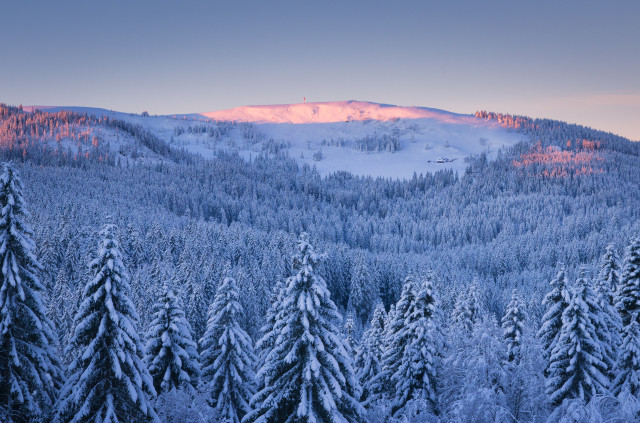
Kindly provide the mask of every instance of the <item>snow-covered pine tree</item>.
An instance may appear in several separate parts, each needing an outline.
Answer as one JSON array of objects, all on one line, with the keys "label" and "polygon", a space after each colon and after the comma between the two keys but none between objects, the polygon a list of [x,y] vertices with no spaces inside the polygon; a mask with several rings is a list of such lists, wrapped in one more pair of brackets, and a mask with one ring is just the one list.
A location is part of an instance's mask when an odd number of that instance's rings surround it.
[{"label": "snow-covered pine tree", "polygon": [[388,346],[393,338],[393,336],[392,323],[396,316],[396,305],[391,303],[389,310],[384,320],[383,340],[383,344],[385,349],[387,344]]},{"label": "snow-covered pine tree", "polygon": [[640,315],[640,236],[634,238],[627,248],[622,268],[619,286],[616,297],[616,306],[621,318],[623,327],[629,326],[632,314]]},{"label": "snow-covered pine tree", "polygon": [[[607,364],[611,372],[615,366],[617,351],[621,341],[620,335],[622,330],[622,320],[615,306],[615,299],[616,291],[619,285],[619,277],[617,257],[613,245],[609,245],[601,260],[600,271],[595,284],[595,291],[598,296],[598,300],[603,312],[602,317],[606,326],[606,336],[604,340],[604,344],[607,354],[610,359]],[[610,374],[612,380],[616,375]]]},{"label": "snow-covered pine tree", "polygon": [[356,314],[359,320],[359,325],[363,326],[367,320],[378,296],[378,288],[374,277],[369,269],[369,264],[364,253],[360,250],[356,255],[351,273],[349,296],[349,304]]},{"label": "snow-covered pine tree", "polygon": [[[542,320],[542,324],[537,334],[542,343],[544,355],[548,363],[556,344],[563,325],[562,316],[568,306],[570,299],[570,294],[568,290],[565,269],[561,267],[556,276],[550,283],[552,288],[542,301],[542,305],[547,308]],[[544,374],[548,374],[548,364]]]},{"label": "snow-covered pine tree", "polygon": [[269,354],[274,347],[280,331],[285,321],[279,317],[283,298],[286,288],[284,281],[282,279],[278,279],[272,291],[272,299],[265,318],[266,322],[261,329],[262,337],[256,342],[255,349],[258,355],[256,378],[257,391],[263,389],[266,383],[266,375],[258,370],[263,368]]},{"label": "snow-covered pine tree", "polygon": [[266,386],[253,397],[251,403],[254,410],[246,416],[243,422],[348,422],[361,422],[364,411],[357,399],[360,395],[360,387],[353,369],[353,361],[346,352],[345,343],[336,324],[340,320],[340,316],[323,279],[314,272],[320,258],[311,246],[307,233],[302,233],[297,243],[297,250],[293,258],[293,275],[287,279],[287,286],[279,317],[284,323],[274,346],[260,372],[266,375]]},{"label": "snow-covered pine tree", "polygon": [[366,404],[370,404],[381,399],[389,399],[394,393],[394,387],[391,381],[390,373],[385,372],[384,355],[393,341],[395,335],[393,322],[395,321],[397,315],[395,304],[391,304],[389,311],[384,320],[384,329],[382,335],[381,355],[380,358],[381,369],[372,380],[368,382],[369,398]]},{"label": "snow-covered pine tree", "polygon": [[611,385],[611,391],[614,395],[618,395],[626,391],[637,398],[640,397],[640,323],[638,323],[638,316],[634,314],[631,317],[629,325],[625,326],[622,333],[622,342],[619,349],[618,359],[615,368],[615,378]]},{"label": "snow-covered pine tree", "polygon": [[126,229],[126,242],[122,242],[126,246],[127,254],[127,262],[130,273],[131,272],[139,267],[148,260],[148,257],[142,237],[138,231],[130,223]]},{"label": "snow-covered pine tree", "polygon": [[69,377],[61,392],[56,418],[57,422],[92,422],[159,421],[152,404],[155,393],[152,379],[143,360],[143,348],[136,328],[138,317],[131,299],[127,273],[124,267],[119,245],[115,237],[115,226],[108,223],[100,233],[101,239],[96,259],[91,262],[92,279],[87,283],[83,291],[81,304],[75,317],[74,333],[68,347],[74,357],[68,369]]},{"label": "snow-covered pine tree", "polygon": [[418,288],[413,276],[411,275],[405,278],[401,294],[393,312],[390,320],[385,328],[385,347],[382,358],[382,370],[376,377],[372,383],[384,387],[385,393],[391,398],[395,398],[395,381],[391,379],[398,371],[402,363],[404,352],[410,341],[408,333],[404,331],[405,321],[412,312],[414,307]]},{"label": "snow-covered pine tree", "polygon": [[197,251],[192,251],[186,248],[181,254],[172,278],[172,284],[176,289],[181,291],[177,294],[185,300],[185,313],[197,339],[203,335],[206,329],[206,322],[207,320],[206,311],[209,302],[203,302],[206,294],[204,286],[206,282],[200,276],[201,271],[203,266],[198,262]]},{"label": "snow-covered pine tree", "polygon": [[584,283],[590,290],[593,296],[592,302],[587,303],[593,315],[599,317],[594,320],[594,325],[599,342],[600,340],[602,358],[607,368],[608,387],[614,377],[613,370],[617,360],[617,351],[619,347],[621,326],[621,322],[617,313],[607,300],[607,292],[604,296],[594,289],[594,282],[585,277],[586,269],[581,269],[578,283]]},{"label": "snow-covered pine tree", "polygon": [[42,268],[34,254],[33,232],[26,220],[29,216],[22,194],[22,183],[11,164],[6,164],[0,179],[0,260],[3,264],[0,270],[0,421],[13,422],[28,422],[47,418],[63,377],[55,345],[56,335],[42,300],[44,288],[37,275]]},{"label": "snow-covered pine tree", "polygon": [[185,316],[181,300],[175,294],[166,281],[163,285],[161,296],[155,305],[154,317],[147,335],[147,342],[145,350],[145,359],[157,393],[167,392],[173,389],[183,389],[192,394],[196,392],[197,382],[200,372],[197,345],[194,341],[191,327]]},{"label": "snow-covered pine tree", "polygon": [[515,288],[512,292],[511,300],[507,306],[506,313],[502,319],[503,337],[507,347],[507,362],[517,362],[519,361],[522,336],[524,329],[524,322],[525,318],[524,309],[524,304]]},{"label": "snow-covered pine tree", "polygon": [[357,351],[355,362],[356,374],[362,387],[362,392],[360,400],[365,407],[369,405],[376,394],[380,394],[382,391],[381,386],[374,383],[374,379],[382,371],[382,355],[384,348],[384,330],[386,315],[383,303],[378,303],[375,308],[373,314],[370,327],[365,331],[360,345]]},{"label": "snow-covered pine tree", "polygon": [[504,391],[505,367],[504,346],[501,339],[502,332],[493,314],[484,313],[473,326],[470,334],[461,327],[452,327],[448,334],[447,351],[444,358],[443,371],[439,378],[440,387],[439,398],[443,415],[442,421],[471,422],[501,422],[512,421],[512,417],[505,412],[507,408]]},{"label": "snow-covered pine tree", "polygon": [[219,421],[227,423],[239,423],[250,410],[250,401],[254,391],[254,374],[253,367],[256,361],[251,338],[241,327],[238,320],[243,312],[239,299],[239,294],[237,284],[234,278],[226,277],[218,287],[209,312],[206,332],[200,341],[202,350],[202,379],[204,383],[204,388],[208,394],[210,403],[219,413]]},{"label": "snow-covered pine tree", "polygon": [[588,402],[595,394],[603,394],[607,392],[609,383],[607,375],[608,370],[600,331],[604,325],[601,316],[601,310],[589,282],[581,270],[581,275],[576,281],[569,303],[562,316],[563,325],[556,343],[550,357],[549,374],[546,382],[547,392],[553,405],[557,405],[566,399],[578,399]]},{"label": "snow-covered pine tree", "polygon": [[472,330],[474,322],[475,323],[479,320],[480,316],[481,305],[478,281],[474,278],[473,282],[464,293],[460,293],[456,300],[452,314],[452,324],[461,328],[470,333]]},{"label": "snow-covered pine tree", "polygon": [[355,317],[353,313],[349,313],[345,321],[344,328],[345,345],[348,353],[351,357],[355,357],[357,350],[358,345],[356,339],[356,328]]},{"label": "snow-covered pine tree", "polygon": [[620,285],[620,275],[618,258],[615,249],[613,245],[608,245],[604,254],[601,259],[599,275],[598,275],[596,287],[604,293],[611,295],[606,298],[613,307],[615,304],[615,295]]},{"label": "snow-covered pine tree", "polygon": [[399,367],[395,373],[391,375],[391,380],[396,389],[392,405],[392,414],[399,414],[410,401],[418,401],[428,404],[431,413],[435,411],[436,401],[436,359],[439,353],[436,348],[442,343],[438,338],[439,332],[436,327],[437,302],[433,292],[432,278],[429,274],[418,288],[413,306],[409,308],[403,327],[399,331],[396,337],[400,342],[395,343],[399,346],[404,339],[404,344]]},{"label": "snow-covered pine tree", "polygon": [[609,370],[609,377],[611,380],[616,377],[613,373],[617,358],[617,353],[621,340],[622,322],[619,314],[613,303],[613,296],[607,284],[596,283],[595,288],[595,292],[598,304],[601,310],[601,318],[603,327],[599,331],[601,334],[601,338],[603,350],[603,358]]},{"label": "snow-covered pine tree", "polygon": [[66,345],[73,329],[73,319],[75,312],[77,294],[71,290],[66,270],[61,268],[56,276],[54,284],[49,296],[49,302],[57,307],[49,307],[48,314],[53,324],[57,337],[57,345]]}]

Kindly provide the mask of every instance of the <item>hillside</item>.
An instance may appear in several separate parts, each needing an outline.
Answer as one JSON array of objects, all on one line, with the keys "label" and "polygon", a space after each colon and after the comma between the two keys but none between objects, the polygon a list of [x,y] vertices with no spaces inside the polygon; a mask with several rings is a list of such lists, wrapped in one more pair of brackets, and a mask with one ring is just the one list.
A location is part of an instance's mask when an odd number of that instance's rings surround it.
[{"label": "hillside", "polygon": [[51,112],[66,110],[117,119],[141,126],[162,139],[167,139],[172,147],[196,153],[206,158],[214,158],[219,151],[236,152],[247,159],[261,153],[286,154],[300,163],[315,166],[323,176],[338,171],[347,171],[357,175],[377,177],[410,178],[414,174],[450,169],[462,174],[468,165],[470,159],[484,153],[491,159],[495,158],[498,150],[508,148],[525,139],[522,135],[508,131],[496,122],[434,109],[385,105],[368,102],[345,101],[341,102],[311,103],[267,106],[249,106],[209,113],[163,116],[143,116],[89,108],[28,106],[25,111],[44,110]]}]

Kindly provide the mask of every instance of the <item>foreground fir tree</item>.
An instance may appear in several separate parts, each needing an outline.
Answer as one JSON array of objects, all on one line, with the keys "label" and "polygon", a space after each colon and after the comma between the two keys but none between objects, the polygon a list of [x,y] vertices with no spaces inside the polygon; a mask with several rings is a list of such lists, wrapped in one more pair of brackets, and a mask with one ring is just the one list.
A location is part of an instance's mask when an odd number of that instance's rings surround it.
[{"label": "foreground fir tree", "polygon": [[235,279],[226,276],[218,288],[214,300],[209,310],[209,315],[206,332],[201,340],[202,352],[202,376],[204,387],[210,399],[210,404],[219,412],[219,421],[227,423],[239,423],[250,410],[249,403],[254,392],[254,377],[253,366],[256,360],[254,355],[252,342],[248,334],[240,327],[239,320],[243,312],[239,299],[239,293]]},{"label": "foreground fir tree", "polygon": [[351,274],[349,297],[349,305],[354,310],[356,315],[359,320],[359,325],[363,326],[368,319],[372,308],[378,295],[376,283],[369,269],[369,265],[363,252],[359,251],[356,255]]},{"label": "foreground fir tree", "polygon": [[522,336],[524,329],[524,322],[525,318],[524,309],[524,304],[520,298],[516,289],[513,289],[511,300],[507,306],[506,312],[502,320],[503,338],[507,347],[507,362],[518,362],[519,360],[522,341]]},{"label": "foreground fir tree", "polygon": [[613,245],[608,245],[604,254],[601,259],[599,275],[597,281],[597,286],[602,292],[606,292],[608,295],[606,298],[611,305],[615,305],[615,295],[620,285],[620,274],[617,254]]},{"label": "foreground fir tree", "polygon": [[144,363],[142,346],[136,329],[138,317],[130,296],[130,289],[113,225],[107,224],[100,233],[102,239],[99,246],[97,257],[91,264],[91,272],[94,276],[84,288],[81,304],[75,318],[74,332],[68,347],[74,357],[69,367],[69,377],[61,393],[56,420],[62,422],[140,422],[159,421],[152,405],[152,400],[155,396],[153,381]]},{"label": "foreground fir tree", "polygon": [[558,405],[566,399],[577,399],[587,402],[596,394],[603,394],[607,392],[609,383],[607,375],[608,370],[600,331],[603,325],[596,296],[585,277],[581,275],[577,280],[569,303],[562,316],[563,325],[556,343],[549,359],[549,375],[546,382],[547,392],[553,405]]},{"label": "foreground fir tree", "polygon": [[67,345],[73,329],[73,321],[77,306],[77,299],[79,295],[73,288],[73,286],[68,279],[66,270],[62,269],[56,275],[54,284],[49,296],[49,303],[56,306],[49,307],[48,314],[53,324],[57,337],[57,345]]},{"label": "foreground fir tree", "polygon": [[439,376],[439,401],[441,405],[442,421],[483,423],[515,421],[505,415],[507,406],[504,393],[505,365],[504,346],[501,339],[502,331],[492,313],[482,313],[480,318],[473,326],[470,334],[463,327],[455,326],[448,331],[447,351],[444,357],[443,371]]},{"label": "foreground fir tree", "polygon": [[395,334],[398,327],[393,325],[397,318],[396,305],[392,303],[384,321],[384,328],[382,336],[381,354],[380,359],[381,367],[381,371],[376,374],[374,378],[367,383],[368,389],[367,407],[375,402],[392,398],[395,392],[395,388],[392,383],[391,378],[392,373],[390,368],[385,365],[385,355],[389,351],[389,347],[393,345]]},{"label": "foreground fir tree", "polygon": [[[556,344],[563,325],[562,315],[568,306],[570,299],[570,295],[567,286],[566,276],[564,268],[561,268],[554,279],[550,283],[552,290],[543,298],[542,305],[547,308],[545,314],[543,315],[541,327],[537,334],[542,343],[543,353],[548,363]],[[544,373],[548,375],[548,365]]]},{"label": "foreground fir tree", "polygon": [[626,392],[640,399],[640,325],[635,314],[631,316],[630,324],[624,327],[622,335],[622,341],[615,369],[615,378],[611,386],[611,392],[616,395]]},{"label": "foreground fir tree", "polygon": [[56,336],[42,301],[44,287],[36,274],[42,269],[34,254],[35,248],[32,231],[26,220],[29,216],[22,194],[22,184],[11,164],[5,166],[0,182],[0,260],[3,265],[0,270],[0,421],[13,422],[29,422],[47,418],[51,405],[55,401],[57,389],[62,376],[55,346]]},{"label": "foreground fir tree", "polygon": [[392,316],[393,318],[385,329],[387,332],[387,336],[385,340],[385,349],[383,355],[383,368],[376,378],[375,383],[385,387],[386,393],[390,398],[395,398],[395,382],[392,378],[399,370],[403,360],[404,352],[410,341],[408,332],[404,331],[405,321],[413,311],[415,304],[418,288],[413,276],[408,276],[404,282],[402,291]]},{"label": "foreground fir tree", "polygon": [[620,286],[617,292],[616,301],[616,307],[619,313],[624,327],[630,325],[631,316],[635,314],[640,316],[640,237],[635,237],[627,248],[624,260],[620,281]]},{"label": "foreground fir tree", "polygon": [[175,294],[173,290],[165,283],[163,287],[162,294],[155,306],[154,318],[147,336],[145,361],[152,377],[155,389],[158,394],[176,389],[183,389],[192,394],[196,392],[197,382],[199,375],[199,357],[196,344],[193,340],[191,327],[186,319],[181,300]]},{"label": "foreground fir tree", "polygon": [[[605,347],[608,355],[611,359],[607,364],[610,369],[614,367],[619,346],[621,341],[620,336],[622,329],[622,321],[615,305],[615,298],[619,283],[619,274],[617,258],[613,245],[609,245],[601,260],[600,271],[596,283],[595,288],[603,314],[602,316],[607,330],[607,336],[605,340]],[[613,378],[616,375],[609,375]]]},{"label": "foreground fir tree", "polygon": [[622,331],[622,322],[619,314],[612,302],[613,295],[606,284],[598,283],[595,287],[596,298],[600,309],[601,322],[602,326],[599,330],[601,337],[603,352],[603,358],[609,370],[608,376],[611,380],[616,377],[613,373],[621,340],[620,336]]},{"label": "foreground fir tree", "polygon": [[461,327],[469,333],[473,330],[473,325],[480,319],[480,305],[481,303],[478,282],[475,278],[468,288],[463,294],[459,295],[455,303],[452,315],[452,322],[454,326]]},{"label": "foreground fir tree", "polygon": [[310,245],[307,234],[302,234],[297,244],[297,251],[293,258],[293,276],[289,277],[279,317],[284,323],[274,346],[260,372],[265,375],[266,385],[252,399],[253,411],[246,416],[243,422],[361,422],[364,411],[357,399],[360,395],[360,388],[353,369],[353,361],[346,352],[345,343],[336,324],[341,319],[323,279],[314,273],[319,258]]},{"label": "foreground fir tree", "polygon": [[393,328],[393,323],[396,317],[396,305],[391,303],[389,310],[384,320],[383,341],[383,351],[385,350],[387,345],[390,345],[394,335]]},{"label": "foreground fir tree", "polygon": [[386,315],[383,303],[378,303],[374,310],[370,328],[364,334],[356,355],[355,364],[357,377],[362,387],[362,392],[360,400],[365,407],[369,406],[376,394],[380,394],[382,390],[380,386],[375,383],[375,378],[382,370],[382,355],[384,348],[384,328]]},{"label": "foreground fir tree", "polygon": [[349,314],[345,321],[344,328],[345,345],[347,349],[348,354],[352,357],[354,357],[358,349],[358,345],[356,339],[356,327],[355,318],[354,314],[350,313]]},{"label": "foreground fir tree", "polygon": [[[286,287],[282,280],[278,279],[272,291],[272,299],[265,318],[266,322],[261,329],[262,337],[256,342],[255,349],[258,354],[258,361],[257,369],[261,369],[266,361],[271,351],[274,347],[278,336],[284,322],[279,316],[282,308],[281,306]],[[258,371],[255,378],[258,391],[263,389],[266,383],[265,374]]]},{"label": "foreground fir tree", "polygon": [[436,348],[442,343],[438,338],[439,332],[436,326],[437,304],[433,291],[433,284],[429,275],[417,290],[413,306],[409,307],[404,323],[397,333],[395,345],[402,348],[401,359],[397,371],[391,375],[391,381],[395,388],[395,393],[392,405],[392,414],[400,414],[410,401],[416,401],[429,406],[431,412],[435,412],[436,400],[436,359],[439,353]]}]

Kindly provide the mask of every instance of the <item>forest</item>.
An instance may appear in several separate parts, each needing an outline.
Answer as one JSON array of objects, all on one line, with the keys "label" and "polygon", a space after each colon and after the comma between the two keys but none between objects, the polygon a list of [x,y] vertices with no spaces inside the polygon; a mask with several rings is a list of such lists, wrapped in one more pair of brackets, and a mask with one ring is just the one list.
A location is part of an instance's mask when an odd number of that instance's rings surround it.
[{"label": "forest", "polygon": [[[0,108],[0,153],[5,163],[0,180],[0,253],[3,265],[0,277],[0,420],[80,422],[133,421],[194,422],[456,422],[637,421],[640,415],[640,319],[640,145],[618,136],[560,122],[482,112],[475,115],[528,135],[530,141],[499,153],[497,159],[472,157],[463,176],[446,170],[405,180],[359,177],[341,171],[326,177],[280,152],[265,151],[249,160],[222,150],[210,161],[180,150],[141,127],[113,119],[72,113],[30,113],[3,104]],[[134,148],[115,152],[95,135],[96,128],[116,128],[136,141]],[[158,159],[142,162],[131,159],[136,149]],[[61,147],[64,140],[77,143],[77,150]]]}]

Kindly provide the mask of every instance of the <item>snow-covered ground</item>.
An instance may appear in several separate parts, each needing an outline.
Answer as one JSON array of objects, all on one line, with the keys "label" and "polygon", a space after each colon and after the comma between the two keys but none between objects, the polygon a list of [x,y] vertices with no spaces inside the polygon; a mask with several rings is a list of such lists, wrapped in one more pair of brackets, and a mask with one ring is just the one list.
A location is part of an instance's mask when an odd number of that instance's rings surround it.
[{"label": "snow-covered ground", "polygon": [[[486,152],[491,159],[501,147],[509,147],[524,139],[523,135],[507,131],[495,122],[440,110],[420,107],[404,107],[357,101],[334,102],[242,107],[214,112],[160,116],[144,116],[100,109],[79,107],[49,107],[33,106],[25,110],[39,109],[50,111],[65,109],[97,115],[104,115],[142,125],[176,146],[212,159],[218,150],[232,150],[248,158],[277,145],[301,163],[314,164],[323,176],[336,171],[348,171],[354,174],[398,178],[409,178],[415,173],[430,172],[450,168],[462,174],[468,163],[464,159]],[[396,151],[362,151],[366,139],[373,141],[380,139],[393,140]],[[195,126],[206,127],[205,131],[191,131]],[[230,121],[236,124],[220,124],[219,121]],[[222,133],[215,130],[224,127]]]}]

